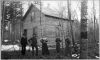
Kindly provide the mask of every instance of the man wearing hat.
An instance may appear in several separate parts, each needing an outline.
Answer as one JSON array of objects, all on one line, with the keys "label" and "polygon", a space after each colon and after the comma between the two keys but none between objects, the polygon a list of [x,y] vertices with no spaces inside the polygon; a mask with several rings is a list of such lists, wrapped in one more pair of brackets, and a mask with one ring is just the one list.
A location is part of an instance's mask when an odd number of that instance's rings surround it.
[{"label": "man wearing hat", "polygon": [[37,39],[35,34],[33,34],[33,37],[28,40],[29,42],[30,44],[31,42],[32,49],[32,53],[34,57],[34,46],[36,50],[36,56],[38,56],[38,48],[37,43]]},{"label": "man wearing hat", "polygon": [[22,52],[21,50],[22,55],[25,55],[26,47],[27,43],[27,39],[25,34],[23,34],[22,38],[21,36],[21,40]]}]

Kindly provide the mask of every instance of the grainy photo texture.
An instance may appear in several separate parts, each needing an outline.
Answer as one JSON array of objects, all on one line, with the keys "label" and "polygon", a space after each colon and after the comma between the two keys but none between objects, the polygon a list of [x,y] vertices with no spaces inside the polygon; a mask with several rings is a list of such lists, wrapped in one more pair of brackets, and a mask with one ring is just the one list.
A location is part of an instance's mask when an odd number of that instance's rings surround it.
[{"label": "grainy photo texture", "polygon": [[13,1],[8,1],[2,0],[1,3],[1,18],[2,16],[1,23],[1,59],[98,59],[100,58],[99,55],[99,0],[75,0],[57,1],[41,1],[43,0],[37,1],[32,0],[22,1],[17,1],[11,0]]}]

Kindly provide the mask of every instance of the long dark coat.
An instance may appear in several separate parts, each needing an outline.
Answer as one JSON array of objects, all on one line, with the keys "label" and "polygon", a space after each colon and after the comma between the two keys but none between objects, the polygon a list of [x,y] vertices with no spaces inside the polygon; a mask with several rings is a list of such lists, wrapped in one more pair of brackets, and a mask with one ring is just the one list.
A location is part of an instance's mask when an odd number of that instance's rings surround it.
[{"label": "long dark coat", "polygon": [[60,50],[60,44],[61,40],[58,38],[55,40],[56,44],[56,49],[58,53]]},{"label": "long dark coat", "polygon": [[21,51],[22,55],[25,55],[26,48],[27,42],[27,38],[26,37],[22,37],[21,40],[22,50]]},{"label": "long dark coat", "polygon": [[45,55],[45,54],[49,55],[49,49],[48,51],[47,41],[42,39],[41,40],[40,42],[42,43],[42,54]]},{"label": "long dark coat", "polygon": [[22,46],[26,46],[27,44],[27,38],[26,37],[22,37],[21,40],[21,44]]},{"label": "long dark coat", "polygon": [[65,55],[67,55],[71,54],[71,47],[70,46],[71,42],[69,38],[66,38],[65,41],[65,46],[66,44],[65,51]]}]

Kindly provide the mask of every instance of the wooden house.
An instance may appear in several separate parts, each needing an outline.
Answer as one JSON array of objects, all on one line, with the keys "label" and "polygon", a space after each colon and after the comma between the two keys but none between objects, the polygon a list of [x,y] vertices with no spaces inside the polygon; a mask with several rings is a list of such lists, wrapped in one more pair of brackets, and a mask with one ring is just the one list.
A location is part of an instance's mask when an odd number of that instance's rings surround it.
[{"label": "wooden house", "polygon": [[42,9],[42,11],[39,9],[41,8],[35,5],[31,4],[29,7],[29,8],[25,14],[23,18],[23,33],[26,33],[28,39],[29,39],[34,35],[32,34],[36,34],[38,41],[39,45],[40,43],[39,39],[44,35],[46,36],[48,40],[48,44],[55,44],[55,39],[57,36],[61,38],[60,39],[64,41],[65,36],[69,33],[67,32],[70,31],[69,24],[70,26],[70,21],[68,19],[64,18],[60,18],[58,15],[54,14],[53,13],[55,12],[50,12],[48,8],[46,12],[46,9]]}]

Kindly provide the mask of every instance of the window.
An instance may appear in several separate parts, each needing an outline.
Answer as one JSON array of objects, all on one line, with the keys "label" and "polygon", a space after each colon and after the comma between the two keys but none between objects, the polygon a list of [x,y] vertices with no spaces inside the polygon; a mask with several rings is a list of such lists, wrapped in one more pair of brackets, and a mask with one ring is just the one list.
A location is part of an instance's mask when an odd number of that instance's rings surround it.
[{"label": "window", "polygon": [[37,37],[37,27],[34,27],[33,30],[33,35],[34,33]]},{"label": "window", "polygon": [[34,12],[32,12],[32,16],[34,16]]},{"label": "window", "polygon": [[24,33],[27,37],[27,29],[24,29]]},{"label": "window", "polygon": [[31,22],[36,20],[33,18],[35,17],[34,14],[35,16],[34,12],[32,12],[31,17]]}]

